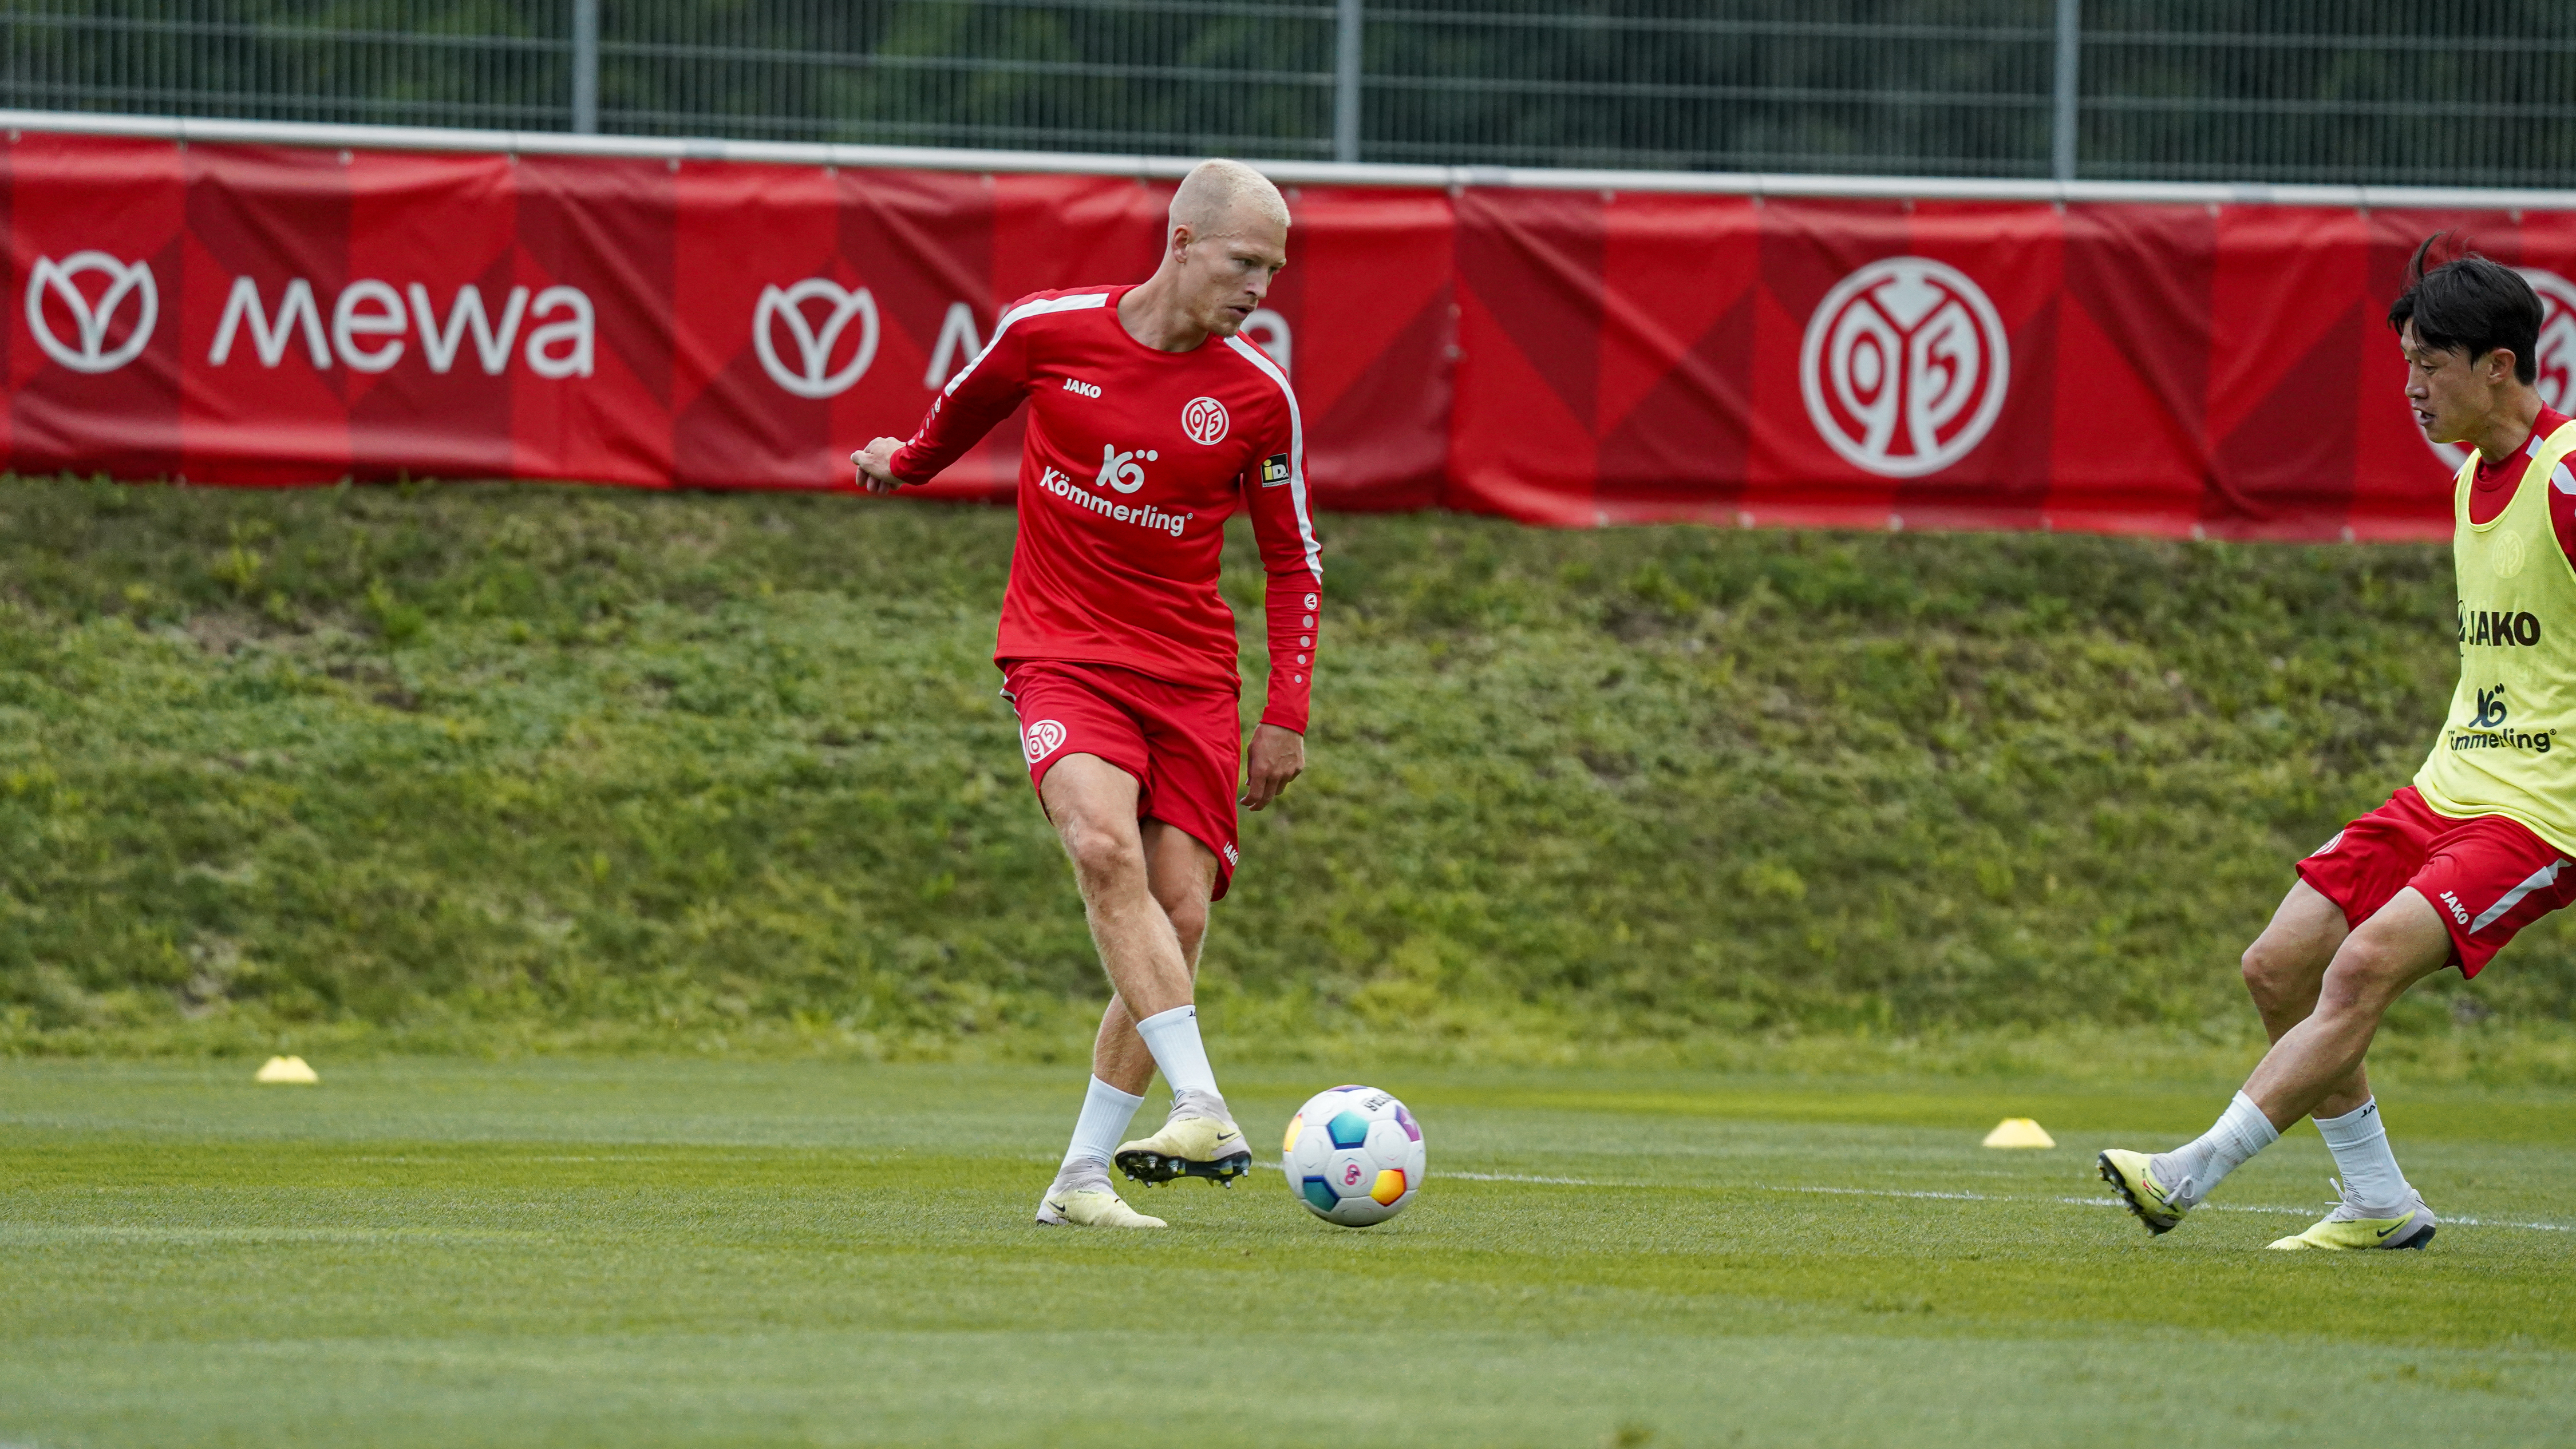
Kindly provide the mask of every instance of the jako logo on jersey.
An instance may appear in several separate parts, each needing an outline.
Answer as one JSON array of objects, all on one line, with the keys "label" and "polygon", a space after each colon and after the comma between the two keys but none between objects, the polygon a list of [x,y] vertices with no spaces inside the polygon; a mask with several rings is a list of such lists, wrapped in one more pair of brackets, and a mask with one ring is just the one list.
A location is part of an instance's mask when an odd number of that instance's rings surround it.
[{"label": "jako logo on jersey", "polygon": [[1067,732],[1060,722],[1046,718],[1029,724],[1022,729],[1024,755],[1032,765],[1043,760],[1063,746],[1067,737]]},{"label": "jako logo on jersey", "polygon": [[442,324],[427,289],[416,281],[408,286],[408,300],[387,281],[365,278],[352,281],[332,302],[328,346],[314,287],[307,278],[289,279],[272,320],[255,279],[243,275],[234,281],[208,354],[209,365],[225,366],[245,329],[261,366],[277,368],[297,341],[315,369],[328,369],[334,356],[354,372],[387,372],[407,354],[406,333],[417,331],[420,353],[434,374],[450,371],[470,331],[483,370],[496,376],[507,367],[523,323],[566,314],[529,328],[521,355],[527,368],[551,380],[593,374],[596,331],[595,310],[586,294],[571,286],[551,286],[530,296],[526,287],[511,288],[495,325],[477,286],[460,286]]},{"label": "jako logo on jersey", "polygon": [[1153,450],[1121,452],[1112,445],[1104,445],[1103,460],[1094,485],[1111,489],[1123,494],[1132,494],[1143,486],[1144,474],[1138,458],[1146,462],[1158,461],[1158,453]]},{"label": "jako logo on jersey", "polygon": [[2459,642],[2468,645],[2502,647],[2539,645],[2542,637],[2542,624],[2535,614],[2527,611],[2509,614],[2495,611],[2469,610],[2462,608],[2458,612]]},{"label": "jako logo on jersey", "polygon": [[2450,912],[2459,924],[2468,924],[2471,919],[2470,914],[2452,891],[2443,891],[2440,898],[2448,907]]},{"label": "jako logo on jersey", "polygon": [[[148,344],[157,321],[157,288],[154,275],[144,260],[125,263],[103,251],[84,249],[59,262],[40,256],[30,270],[24,306],[29,327],[42,350],[57,363],[79,372],[97,374],[113,371],[134,360]],[[111,347],[107,338],[128,297],[135,298],[135,314],[123,340]],[[49,298],[59,303],[72,325],[73,340],[69,345],[54,331],[46,303]],[[107,284],[94,302],[84,294],[75,278],[91,273],[105,274]]]},{"label": "jako logo on jersey", "polygon": [[1067,377],[1063,383],[1063,390],[1071,391],[1091,399],[1101,398],[1101,389],[1098,384]]},{"label": "jako logo on jersey", "polygon": [[1807,411],[1820,436],[1844,459],[1871,473],[1895,477],[1925,476],[1954,464],[1984,439],[1999,415],[2009,381],[2009,348],[1999,317],[1983,291],[1962,272],[1932,259],[1908,256],[1881,260],[1852,273],[1830,291],[1811,316],[1803,339],[1799,374]]},{"label": "jako logo on jersey", "polygon": [[[2576,403],[2576,282],[2543,269],[2521,268],[2519,273],[2535,291],[2543,307],[2543,318],[2535,349],[2535,388],[2545,406],[2564,412]],[[2468,458],[2468,448],[2458,443],[2431,443],[2427,445],[2454,473]]]},{"label": "jako logo on jersey", "polygon": [[[756,305],[752,328],[755,352],[772,381],[793,394],[810,399],[829,398],[847,390],[869,369],[879,343],[879,318],[871,293],[864,287],[849,291],[827,277],[809,277],[782,289],[774,285],[765,287]],[[853,317],[861,321],[859,339],[847,362],[836,371],[829,368],[831,357]],[[773,330],[783,322],[796,347],[797,367],[786,366],[774,345]],[[819,330],[804,309],[808,303],[820,300],[828,306]]]},{"label": "jako logo on jersey", "polygon": [[1182,414],[1182,425],[1185,435],[1198,444],[1213,445],[1223,440],[1228,433],[1230,422],[1227,412],[1220,401],[1211,397],[1201,396],[1185,404]]}]

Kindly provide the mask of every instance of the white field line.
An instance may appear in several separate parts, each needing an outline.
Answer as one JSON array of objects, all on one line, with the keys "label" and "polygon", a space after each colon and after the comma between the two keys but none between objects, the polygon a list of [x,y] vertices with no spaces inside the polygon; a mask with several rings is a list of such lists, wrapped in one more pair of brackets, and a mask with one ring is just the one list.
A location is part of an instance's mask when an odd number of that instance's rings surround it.
[{"label": "white field line", "polygon": [[[1444,1171],[1433,1175],[1472,1181],[1599,1187],[1646,1187],[1652,1185],[1641,1183],[1607,1182],[1560,1177],[1449,1171]],[[1281,1164],[1257,1159],[1252,1165],[1257,1169],[1281,1172],[1285,1170]]]},{"label": "white field line", "polygon": [[[1978,1193],[1763,1184],[1747,1184],[1749,1190],[1788,1194],[1854,1196],[1881,1198],[1981,1202],[2051,1202],[2075,1206],[2125,1208],[2120,1200],[2110,1196],[2040,1198]],[[1445,1171],[1429,1175],[1473,1181],[1611,1188],[1648,1188],[1665,1184],[1509,1174]],[[2441,1216],[2442,1226],[2475,1226],[2551,1232],[2576,1232],[2576,1226],[2555,1223],[2491,1220],[2460,1216]],[[2202,1204],[2197,1210],[2308,1218],[2320,1208],[2270,1205]],[[1277,1163],[1256,1160],[1254,1166],[1271,1171],[1283,1171]]]}]

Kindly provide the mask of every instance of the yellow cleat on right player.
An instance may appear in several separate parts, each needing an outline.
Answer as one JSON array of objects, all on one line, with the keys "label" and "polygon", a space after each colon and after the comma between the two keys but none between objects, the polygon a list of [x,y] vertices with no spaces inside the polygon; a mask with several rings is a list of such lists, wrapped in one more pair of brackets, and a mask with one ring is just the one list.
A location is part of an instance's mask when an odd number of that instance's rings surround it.
[{"label": "yellow cleat on right player", "polygon": [[2162,1235],[2177,1225],[2192,1205],[2179,1195],[2188,1184],[2161,1185],[2151,1174],[2151,1155],[2118,1149],[2101,1151],[2097,1160],[2100,1177],[2114,1189],[2152,1235]]},{"label": "yellow cleat on right player", "polygon": [[2344,1250],[2423,1249],[2433,1240],[2439,1223],[2420,1195],[2412,1195],[2406,1209],[2393,1217],[2365,1216],[2366,1209],[2357,1207],[2346,1193],[2336,1209],[2301,1233],[2269,1243],[2272,1250]]}]

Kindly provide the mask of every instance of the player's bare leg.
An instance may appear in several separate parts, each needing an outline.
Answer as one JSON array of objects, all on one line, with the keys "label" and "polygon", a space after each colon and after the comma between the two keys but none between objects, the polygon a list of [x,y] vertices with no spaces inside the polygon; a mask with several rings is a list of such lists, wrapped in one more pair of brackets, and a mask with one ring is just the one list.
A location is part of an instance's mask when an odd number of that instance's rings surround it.
[{"label": "player's bare leg", "polygon": [[[1190,834],[1157,819],[1140,821],[1140,836],[1145,856],[1149,892],[1170,921],[1193,986],[1214,887],[1216,859],[1212,851]],[[1142,1096],[1153,1077],[1154,1062],[1122,998],[1112,995],[1095,1039],[1093,1076],[1131,1096]]]},{"label": "player's bare leg", "polygon": [[1136,819],[1138,788],[1135,778],[1095,756],[1075,753],[1049,769],[1041,794],[1075,869],[1093,935],[1116,995],[1095,1044],[1094,1102],[1105,1098],[1132,1114],[1155,1067],[1173,1088],[1173,1111],[1161,1132],[1118,1148],[1114,1160],[1129,1176],[1155,1182],[1186,1174],[1227,1182],[1249,1168],[1249,1148],[1227,1114],[1200,1040],[1190,991],[1215,873],[1214,855],[1184,832]]},{"label": "player's bare leg", "polygon": [[2276,1132],[2334,1101],[2337,1091],[2360,1079],[2363,1059],[2387,1008],[2412,985],[2446,966],[2453,950],[2450,934],[2433,905],[2411,887],[2402,890],[2339,945],[2322,981],[2316,1009],[2279,1039],[2246,1083],[2246,1094],[2258,1102]]},{"label": "player's bare leg", "polygon": [[[1131,1213],[1135,1221],[1124,1221],[1108,1202],[1117,1201],[1109,1179],[1112,1153],[1122,1141],[1155,1071],[1154,1061],[1122,1000],[1113,994],[1096,1037],[1086,1101],[1064,1159],[1040,1212],[1040,1223],[1071,1222],[1075,1213],[1094,1219],[1085,1225],[1160,1226],[1161,1220]],[[1193,837],[1160,821],[1146,820],[1139,831],[1146,859],[1149,891],[1170,919],[1193,980],[1214,883],[1215,856]]]},{"label": "player's bare leg", "polygon": [[[2399,1167],[2377,1099],[2370,1095],[2370,1067],[2358,1066],[2309,1112],[2334,1157],[2336,1205],[2307,1230],[2271,1244],[2277,1248],[2318,1248],[2399,1242],[2419,1248],[2433,1239],[2434,1216]],[[2303,880],[2293,885],[2244,959],[2245,983],[2273,1043],[2313,1015],[2335,953],[2353,930],[2344,923],[2344,910]],[[2387,1233],[2390,1223],[2407,1223],[2422,1212],[2412,1233]]]},{"label": "player's bare leg", "polygon": [[[2418,1248],[2431,1240],[2436,1222],[2397,1164],[2363,1064],[2335,1085],[2310,1113],[2337,1164],[2337,1206],[2304,1232],[2276,1240],[2271,1247],[2288,1250],[2401,1242]],[[2244,976],[2274,1044],[2315,1011],[2327,967],[2350,933],[2341,907],[2302,881],[2295,883],[2261,938],[2244,954]]]},{"label": "player's bare leg", "polygon": [[[2321,1113],[2350,1129],[2375,1129],[2375,1120],[2353,1121],[2370,1103],[2362,1062],[2385,1012],[2406,989],[2449,963],[2452,940],[2432,906],[2412,888],[2402,890],[2364,924],[2334,943],[2309,1010],[2283,1028],[2273,1023],[2295,1009],[2306,960],[2334,933],[2315,907],[2330,904],[2302,882],[2246,959],[2247,976],[2276,1039],[2218,1124],[2198,1140],[2154,1157],[2114,1150],[2102,1154],[2102,1172],[2154,1232],[2166,1231],[2221,1180],[2303,1117]],[[2371,1195],[2404,1194],[2397,1202],[2348,1204],[2309,1233],[2362,1219],[2388,1225],[2382,1239],[2418,1247],[2432,1236],[2433,1218],[2399,1176],[2393,1189],[2374,1180]]]},{"label": "player's bare leg", "polygon": [[[2340,906],[2302,880],[2294,883],[2263,932],[2244,953],[2241,962],[2242,978],[2265,1025],[2268,1041],[2275,1043],[2314,1012],[2329,965],[2351,932]],[[2313,1113],[2321,1120],[2340,1118],[2368,1103],[2371,1096],[2364,1067],[2357,1066],[2348,1078],[2337,1082]]]},{"label": "player's bare leg", "polygon": [[1057,762],[1047,773],[1040,795],[1073,866],[1093,937],[1114,990],[1140,1022],[1192,1003],[1192,973],[1173,919],[1153,893],[1141,823],[1135,815],[1140,788],[1134,777],[1096,756],[1076,753]]}]

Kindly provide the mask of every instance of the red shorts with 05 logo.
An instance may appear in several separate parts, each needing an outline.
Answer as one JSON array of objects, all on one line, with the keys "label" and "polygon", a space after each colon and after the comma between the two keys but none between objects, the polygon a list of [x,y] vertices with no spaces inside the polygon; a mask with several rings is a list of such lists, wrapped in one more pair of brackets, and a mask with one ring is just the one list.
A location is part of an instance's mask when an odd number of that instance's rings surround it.
[{"label": "red shorts with 05 logo", "polygon": [[1139,783],[1138,818],[1161,820],[1205,844],[1218,857],[1213,899],[1225,896],[1238,858],[1237,806],[1242,736],[1237,692],[1230,689],[1170,683],[1117,665],[1014,660],[1004,662],[1005,696],[1014,706],[1033,786],[1041,788],[1051,766],[1071,754],[1092,754],[1133,776]]},{"label": "red shorts with 05 logo", "polygon": [[2471,978],[2523,927],[2576,899],[2576,865],[2520,822],[2498,814],[2459,819],[2434,811],[2412,786],[2400,788],[2384,805],[2354,821],[2296,867],[2301,878],[2340,907],[2355,929],[2407,886],[2416,889],[2441,915],[2454,943],[2454,963]]}]

